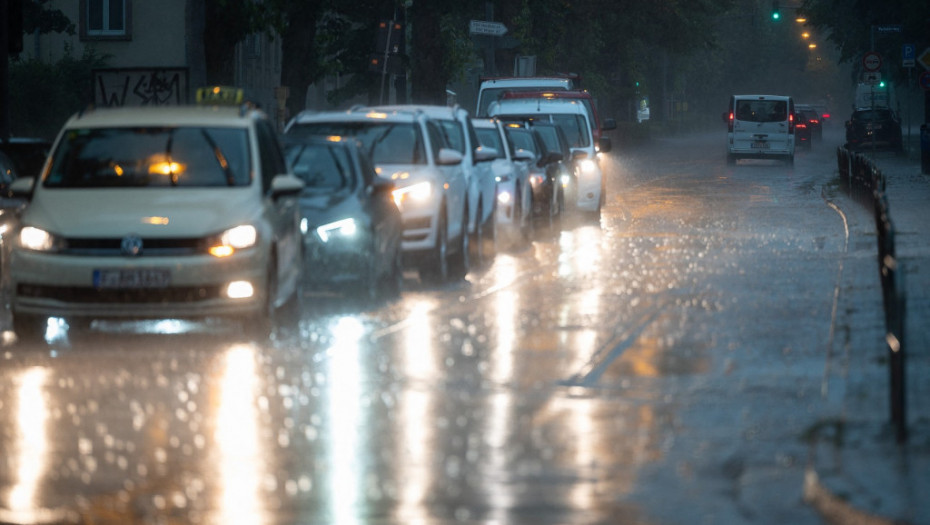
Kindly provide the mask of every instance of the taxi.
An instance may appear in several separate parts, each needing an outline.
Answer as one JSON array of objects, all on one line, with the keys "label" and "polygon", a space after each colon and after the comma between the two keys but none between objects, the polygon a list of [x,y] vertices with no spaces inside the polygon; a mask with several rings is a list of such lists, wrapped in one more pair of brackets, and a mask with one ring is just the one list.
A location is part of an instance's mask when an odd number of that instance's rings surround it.
[{"label": "taxi", "polygon": [[266,328],[276,310],[295,301],[301,273],[301,240],[297,199],[304,182],[289,173],[271,121],[260,111],[248,106],[208,105],[180,107],[131,107],[91,110],[74,115],[63,125],[40,176],[16,179],[12,191],[29,200],[11,249],[10,271],[13,326],[18,337],[26,339],[44,335],[49,317],[64,318],[71,326],[80,326],[100,318],[179,318],[229,316],[241,320],[246,328]]}]

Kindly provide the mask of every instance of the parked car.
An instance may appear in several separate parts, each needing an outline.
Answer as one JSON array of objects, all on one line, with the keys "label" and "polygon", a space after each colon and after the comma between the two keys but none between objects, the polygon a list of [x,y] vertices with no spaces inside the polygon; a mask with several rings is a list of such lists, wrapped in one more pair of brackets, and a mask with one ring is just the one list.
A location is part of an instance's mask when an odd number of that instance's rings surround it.
[{"label": "parked car", "polygon": [[378,177],[373,164],[355,139],[334,136],[325,138],[305,137],[289,137],[285,144],[285,156],[289,169],[305,183],[299,199],[301,217],[300,228],[303,237],[304,289],[340,291],[373,299],[396,296],[400,291],[403,279],[403,267],[401,247],[402,219],[392,194],[395,187],[392,181]]},{"label": "parked car", "polygon": [[528,156],[523,152],[531,153],[532,158],[525,161],[529,172],[528,178],[532,194],[532,211],[535,224],[552,229],[560,224],[565,201],[564,194],[564,185],[569,182],[570,172],[567,166],[563,151],[548,148],[539,131],[522,122],[505,123],[505,130],[519,158]]},{"label": "parked car", "polygon": [[903,152],[902,128],[900,120],[895,112],[888,108],[870,108],[855,110],[846,124],[846,148],[853,150],[864,150],[868,149],[885,150],[891,150],[899,153]]},{"label": "parked car", "polygon": [[495,210],[496,200],[496,183],[491,164],[497,153],[483,150],[474,129],[469,113],[459,106],[417,105],[376,107],[371,108],[376,111],[392,112],[397,111],[417,111],[426,114],[431,121],[438,123],[445,136],[446,142],[455,150],[462,154],[461,166],[466,179],[468,191],[467,198],[469,217],[468,230],[471,237],[468,241],[470,264],[481,265],[488,263],[494,257],[496,244]]},{"label": "parked car", "polygon": [[345,111],[320,112],[304,111],[295,116],[285,127],[285,137],[328,136],[355,137],[362,145],[362,149],[371,159],[379,176],[393,182],[396,187],[392,193],[403,218],[402,248],[405,266],[418,270],[421,278],[428,281],[441,282],[464,277],[469,268],[469,221],[467,182],[462,166],[464,156],[447,142],[442,127],[424,112],[409,108],[381,111],[360,107]]},{"label": "parked car", "polygon": [[481,147],[497,152],[492,167],[497,183],[496,223],[500,232],[514,240],[525,241],[531,239],[534,224],[532,212],[532,191],[529,181],[530,169],[527,162],[535,159],[534,155],[526,150],[515,150],[505,131],[504,125],[499,119],[489,118],[474,118],[473,123]]},{"label": "parked car", "polygon": [[279,307],[295,304],[301,269],[299,219],[296,197],[304,183],[288,173],[273,124],[256,109],[188,107],[130,107],[85,111],[68,119],[51,150],[49,166],[41,178],[22,177],[13,182],[14,193],[29,199],[11,250],[12,322],[17,335],[27,339],[44,335],[47,317],[65,318],[73,328],[101,318],[160,318],[232,316],[248,328],[265,332]]},{"label": "parked car", "polygon": [[803,118],[810,132],[812,142],[818,142],[822,141],[823,121],[821,114],[813,106],[809,105],[796,104],[795,109],[796,115]]}]

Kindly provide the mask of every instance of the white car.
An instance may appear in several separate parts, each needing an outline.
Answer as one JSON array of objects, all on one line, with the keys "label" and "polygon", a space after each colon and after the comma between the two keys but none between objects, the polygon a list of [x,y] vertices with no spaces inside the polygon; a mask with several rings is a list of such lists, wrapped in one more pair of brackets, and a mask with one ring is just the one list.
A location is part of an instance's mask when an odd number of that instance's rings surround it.
[{"label": "white car", "polygon": [[728,127],[727,148],[727,164],[734,165],[741,159],[779,159],[790,165],[794,162],[796,144],[795,121],[795,109],[793,100],[790,96],[768,95],[732,95],[730,99],[728,111],[726,115]]},{"label": "white car", "polygon": [[529,178],[530,172],[528,163],[534,159],[534,155],[528,151],[514,148],[505,132],[503,124],[500,120],[493,118],[473,118],[473,124],[482,148],[493,150],[497,154],[491,165],[497,182],[497,210],[495,222],[503,233],[517,241],[525,241],[531,238],[533,227],[532,190]]},{"label": "white car", "polygon": [[422,111],[399,109],[383,111],[366,108],[356,108],[348,111],[314,112],[301,112],[288,123],[285,129],[286,136],[332,136],[353,137],[362,143],[362,148],[376,166],[377,173],[395,184],[394,197],[403,218],[402,248],[405,266],[417,269],[422,279],[441,282],[464,277],[469,268],[469,212],[467,206],[467,181],[462,167],[463,156],[446,142],[442,128]]},{"label": "white car", "polygon": [[295,302],[301,270],[299,218],[295,195],[304,187],[301,180],[288,173],[274,129],[263,113],[253,109],[206,107],[147,107],[91,110],[73,116],[58,135],[41,176],[17,179],[13,191],[29,199],[12,247],[10,270],[14,330],[22,339],[43,336],[49,317],[65,318],[72,327],[99,318],[176,318],[230,316],[264,329],[277,308]]},{"label": "white car", "polygon": [[483,150],[477,138],[469,113],[459,106],[419,105],[403,105],[372,108],[378,111],[407,112],[422,112],[432,121],[439,124],[449,145],[463,156],[461,166],[466,178],[468,190],[468,207],[469,213],[468,230],[471,236],[469,243],[471,263],[483,265],[493,258],[496,244],[495,209],[497,192],[495,177],[490,163],[495,157],[494,153]]},{"label": "white car", "polygon": [[573,161],[577,179],[571,193],[575,194],[574,208],[598,219],[605,200],[605,181],[592,132],[593,127],[583,104],[578,100],[562,98],[543,99],[531,98],[520,98],[510,99],[506,98],[492,104],[489,109],[490,114],[504,121],[516,121],[529,123],[538,122],[548,122],[556,125],[562,129],[569,143],[573,158],[565,161]]}]

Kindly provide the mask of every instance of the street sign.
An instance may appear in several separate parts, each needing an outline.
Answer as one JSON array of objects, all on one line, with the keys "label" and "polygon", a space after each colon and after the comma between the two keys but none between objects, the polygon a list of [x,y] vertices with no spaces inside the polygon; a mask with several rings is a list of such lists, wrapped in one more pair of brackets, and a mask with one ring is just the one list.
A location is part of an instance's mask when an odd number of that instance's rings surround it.
[{"label": "street sign", "polygon": [[880,25],[875,28],[881,33],[901,33],[903,28],[902,25]]},{"label": "street sign", "polygon": [[902,47],[902,67],[915,67],[916,58],[916,48],[914,44],[904,44]]},{"label": "street sign", "polygon": [[930,71],[925,71],[919,76],[918,81],[919,84],[924,91],[930,91]]},{"label": "street sign", "polygon": [[862,61],[863,68],[867,71],[874,72],[872,71],[877,71],[881,68],[882,62],[881,55],[876,52],[868,52],[863,56]]},{"label": "street sign", "polygon": [[930,47],[928,47],[918,56],[917,61],[922,65],[925,70],[930,70]]},{"label": "street sign", "polygon": [[881,72],[867,72],[862,74],[862,81],[868,84],[875,85],[879,84],[881,80]]},{"label": "street sign", "polygon": [[495,36],[502,36],[508,32],[508,28],[503,24],[499,22],[487,21],[471,20],[470,23],[469,30],[470,34],[475,34]]}]

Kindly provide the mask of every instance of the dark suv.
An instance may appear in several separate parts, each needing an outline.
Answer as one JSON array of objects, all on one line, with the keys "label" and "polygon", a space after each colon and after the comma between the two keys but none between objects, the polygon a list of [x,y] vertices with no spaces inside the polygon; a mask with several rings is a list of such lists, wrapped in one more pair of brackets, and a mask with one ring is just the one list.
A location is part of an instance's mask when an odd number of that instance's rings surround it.
[{"label": "dark suv", "polygon": [[903,151],[901,122],[895,112],[888,108],[876,108],[872,109],[861,109],[854,111],[851,117],[846,123],[846,148],[853,150],[875,149],[888,150],[899,152]]}]

